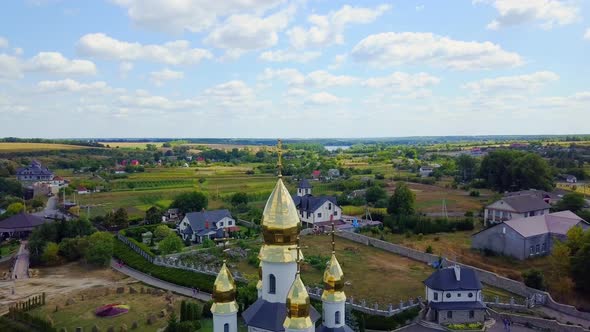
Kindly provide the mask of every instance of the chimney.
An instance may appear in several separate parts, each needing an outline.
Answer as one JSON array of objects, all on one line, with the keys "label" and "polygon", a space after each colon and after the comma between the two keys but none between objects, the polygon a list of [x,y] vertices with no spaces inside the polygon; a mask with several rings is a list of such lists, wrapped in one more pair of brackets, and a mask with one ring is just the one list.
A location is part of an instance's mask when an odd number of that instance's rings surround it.
[{"label": "chimney", "polygon": [[455,275],[456,280],[459,281],[460,281],[460,274],[461,274],[460,270],[460,266],[458,265],[454,265],[453,267]]}]

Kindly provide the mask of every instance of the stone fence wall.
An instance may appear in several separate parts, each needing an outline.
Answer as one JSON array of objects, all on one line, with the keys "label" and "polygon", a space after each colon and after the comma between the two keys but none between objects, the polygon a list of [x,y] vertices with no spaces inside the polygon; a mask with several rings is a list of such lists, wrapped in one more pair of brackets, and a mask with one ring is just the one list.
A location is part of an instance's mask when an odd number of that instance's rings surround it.
[{"label": "stone fence wall", "polygon": [[236,223],[244,226],[249,228],[253,228],[256,229],[260,226],[250,221],[248,221],[241,219],[237,219]]},{"label": "stone fence wall", "polygon": [[501,324],[503,318],[509,318],[513,324],[517,324],[522,325],[529,327],[534,327],[540,330],[546,330],[558,332],[588,332],[589,330],[577,325],[572,325],[562,324],[555,320],[550,320],[537,317],[520,315],[512,313],[498,313],[492,309],[487,310],[493,318],[497,321],[497,324]]},{"label": "stone fence wall", "polygon": [[[475,270],[479,278],[482,282],[524,297],[532,301],[531,305],[541,304],[560,312],[583,319],[590,320],[590,313],[578,311],[575,307],[555,302],[552,298],[549,293],[529,287],[522,283],[479,268],[445,259],[443,264],[447,266],[455,264]],[[359,243],[377,248],[422,262],[429,264],[438,261],[439,257],[435,255],[422,252],[409,248],[377,239],[353,232],[344,231],[335,233],[337,236]]]},{"label": "stone fence wall", "polygon": [[[187,270],[194,272],[199,273],[215,276],[217,276],[219,269],[215,267],[211,267],[206,265],[200,265],[185,263],[177,259],[166,257],[157,256],[152,262],[153,264],[166,267]],[[238,270],[233,270],[232,274],[235,280],[242,282],[247,282],[247,281]]]},{"label": "stone fence wall", "polygon": [[154,259],[154,257],[150,254],[146,252],[138,246],[132,241],[128,238],[124,236],[121,234],[117,234],[118,239],[144,258],[150,262],[153,263]]}]

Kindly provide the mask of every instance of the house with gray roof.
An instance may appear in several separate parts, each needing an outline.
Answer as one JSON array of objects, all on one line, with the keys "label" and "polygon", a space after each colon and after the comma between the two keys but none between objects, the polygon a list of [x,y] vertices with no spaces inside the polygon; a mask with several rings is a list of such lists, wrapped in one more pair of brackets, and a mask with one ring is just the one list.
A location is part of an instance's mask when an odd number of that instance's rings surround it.
[{"label": "house with gray roof", "polygon": [[311,186],[308,181],[304,179],[298,183],[297,194],[292,196],[294,202],[298,212],[301,221],[312,227],[316,225],[334,220],[335,221],[340,219],[342,215],[342,209],[337,204],[337,199],[333,196],[314,196],[311,194],[312,190]]},{"label": "house with gray roof", "polygon": [[485,207],[484,216],[484,225],[501,223],[512,219],[532,217],[535,216],[548,214],[551,206],[543,199],[534,195],[524,195],[507,196]]},{"label": "house with gray roof", "polygon": [[232,232],[239,231],[235,221],[231,215],[230,211],[226,209],[221,209],[219,210],[213,210],[187,213],[177,227],[178,232],[184,240],[189,240],[193,242],[201,243],[205,238],[212,239],[225,237],[227,233]]},{"label": "house with gray roof", "polygon": [[51,181],[53,180],[54,176],[53,172],[46,167],[42,167],[41,163],[37,162],[38,161],[34,161],[27,167],[19,168],[16,173],[16,177],[18,181],[25,182]]},{"label": "house with gray roof", "polygon": [[472,248],[482,250],[490,250],[498,254],[514,257],[521,260],[550,254],[553,246],[556,240],[562,241],[566,239],[568,231],[574,227],[582,227],[584,230],[590,227],[586,221],[570,211],[559,212],[524,218],[511,219],[483,230],[472,235]]},{"label": "house with gray roof", "polygon": [[456,266],[438,269],[424,281],[426,288],[426,296],[427,302],[425,318],[442,325],[474,323],[478,322],[483,323],[485,319],[486,304],[483,302],[482,285],[477,275],[473,269]]},{"label": "house with gray roof", "polygon": [[23,212],[9,217],[6,219],[0,221],[0,238],[23,238],[29,235],[35,228],[40,226],[45,223],[51,222],[54,220],[47,219]]}]

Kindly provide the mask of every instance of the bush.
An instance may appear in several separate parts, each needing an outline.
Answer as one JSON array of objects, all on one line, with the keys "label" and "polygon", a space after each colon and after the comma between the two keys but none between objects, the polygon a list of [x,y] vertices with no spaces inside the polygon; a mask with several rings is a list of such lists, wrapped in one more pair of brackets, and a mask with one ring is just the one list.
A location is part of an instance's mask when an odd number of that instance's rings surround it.
[{"label": "bush", "polygon": [[476,190],[471,190],[473,191],[470,191],[469,195],[472,197],[480,197],[480,192]]},{"label": "bush", "polygon": [[522,277],[525,284],[529,287],[541,290],[545,290],[546,286],[543,273],[539,270],[535,269],[530,269],[522,273]]},{"label": "bush", "polygon": [[115,241],[113,255],[124,262],[130,267],[159,279],[187,287],[196,288],[210,293],[212,292],[215,276],[196,273],[191,271],[165,267],[155,265],[149,262],[142,257],[123,243],[119,241]]},{"label": "bush", "polygon": [[433,253],[433,249],[431,245],[430,245],[426,248],[425,252],[431,254]]},{"label": "bush", "polygon": [[43,251],[43,253],[41,257],[42,262],[47,265],[54,265],[58,263],[59,261],[59,255],[58,257],[59,248],[58,244],[57,244],[53,242],[48,242],[45,247]]},{"label": "bush", "polygon": [[96,232],[89,237],[88,242],[88,247],[85,254],[86,261],[91,264],[99,266],[108,266],[112,255],[113,255],[113,248],[115,240],[111,234],[107,232]]},{"label": "bush", "polygon": [[359,319],[357,320],[364,321],[365,329],[376,330],[393,330],[403,325],[406,321],[411,320],[418,316],[420,309],[419,307],[415,307],[390,317],[374,316],[365,314],[355,311],[354,313]]}]

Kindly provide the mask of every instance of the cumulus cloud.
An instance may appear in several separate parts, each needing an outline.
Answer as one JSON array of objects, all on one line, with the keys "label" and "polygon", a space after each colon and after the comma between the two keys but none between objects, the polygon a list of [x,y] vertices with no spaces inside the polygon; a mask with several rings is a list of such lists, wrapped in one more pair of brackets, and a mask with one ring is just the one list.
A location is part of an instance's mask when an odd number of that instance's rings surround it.
[{"label": "cumulus cloud", "polygon": [[124,61],[134,61],[141,60],[172,65],[189,65],[196,64],[203,60],[212,58],[214,56],[208,50],[197,48],[191,48],[189,42],[185,40],[178,40],[165,43],[160,45],[154,44],[148,44],[144,45],[136,42],[132,43],[118,40],[108,36],[103,33],[87,34],[80,38],[78,45],[78,51],[82,54],[92,57],[109,60]]},{"label": "cumulus cloud", "polygon": [[316,59],[321,56],[322,52],[308,51],[298,52],[283,50],[279,50],[275,51],[267,51],[260,54],[259,59],[270,62],[291,62],[306,63],[312,60]]},{"label": "cumulus cloud", "polygon": [[348,86],[358,82],[358,79],[354,77],[346,75],[334,75],[326,71],[320,70],[311,72],[305,75],[296,69],[291,68],[277,69],[272,69],[268,68],[259,76],[259,80],[271,80],[276,79],[281,80],[291,86],[304,86],[319,88],[326,88],[340,86]]},{"label": "cumulus cloud", "polygon": [[255,98],[254,90],[248,86],[245,82],[238,80],[231,80],[233,81],[226,82],[207,89],[203,92],[202,96],[208,101],[219,106],[226,108],[237,108],[242,107],[253,102]]},{"label": "cumulus cloud", "polygon": [[120,89],[115,89],[109,86],[106,82],[100,81],[93,82],[89,83],[81,83],[75,80],[69,79],[62,80],[58,80],[54,81],[46,80],[38,82],[37,85],[38,91],[43,93],[66,92],[86,92],[96,94],[106,93],[121,92],[124,90]]},{"label": "cumulus cloud", "polygon": [[316,105],[320,106],[327,105],[342,103],[347,101],[347,99],[338,97],[332,94],[325,92],[319,92],[309,95],[305,100],[305,104],[312,105]]},{"label": "cumulus cloud", "polygon": [[489,42],[461,41],[430,33],[401,32],[403,33],[387,32],[370,35],[361,41],[353,48],[351,55],[354,60],[380,67],[394,66],[405,64],[413,64],[428,65],[456,70],[468,70],[513,67],[524,64],[520,54],[506,51],[496,44]]},{"label": "cumulus cloud", "polygon": [[41,52],[31,58],[26,60],[19,57],[6,54],[0,54],[0,79],[19,79],[23,77],[25,72],[33,72],[63,75],[94,75],[98,72],[94,63],[88,60],[72,59],[65,58],[61,53],[55,52]]},{"label": "cumulus cloud", "polygon": [[173,1],[163,0],[113,0],[114,3],[127,10],[127,14],[133,22],[139,26],[145,27],[151,29],[172,32],[180,32],[184,30],[192,32],[199,32],[211,27],[217,22],[219,18],[233,14],[245,12],[262,13],[284,2],[284,0],[225,0],[221,1],[199,0],[177,0]]},{"label": "cumulus cloud", "polygon": [[264,18],[253,15],[232,15],[224,22],[215,27],[204,40],[206,44],[219,48],[242,52],[267,48],[274,46],[279,41],[278,32],[286,28],[289,21],[294,13],[295,7],[291,7]]},{"label": "cumulus cloud", "polygon": [[184,78],[184,73],[180,71],[174,71],[167,68],[164,69],[159,71],[157,71],[151,72],[149,75],[150,81],[156,85],[160,86],[164,84],[164,82],[171,80],[178,80]]},{"label": "cumulus cloud", "polygon": [[121,62],[119,65],[119,76],[122,78],[126,78],[131,71],[133,70],[134,66],[135,65],[131,62]]},{"label": "cumulus cloud", "polygon": [[297,26],[287,31],[292,46],[298,49],[310,47],[322,47],[334,44],[342,44],[344,41],[344,31],[347,25],[352,24],[367,24],[373,22],[380,16],[391,9],[390,5],[384,4],[374,8],[354,7],[345,5],[337,11],[331,12],[327,15],[311,15],[307,18],[312,27],[306,28],[301,26]]},{"label": "cumulus cloud", "polygon": [[487,29],[495,30],[511,26],[532,22],[538,22],[542,28],[549,29],[557,25],[566,25],[576,22],[579,18],[579,9],[569,1],[553,0],[529,0],[525,1],[503,0],[474,0],[474,3],[488,3],[494,6],[498,12],[499,16],[487,25]]},{"label": "cumulus cloud", "polygon": [[367,87],[379,89],[396,90],[407,92],[439,84],[440,80],[439,78],[425,73],[412,74],[401,72],[395,72],[387,76],[370,78],[363,81],[362,85]]},{"label": "cumulus cloud", "polygon": [[464,85],[464,88],[468,89],[477,94],[496,93],[521,93],[534,91],[551,82],[559,80],[559,76],[557,74],[550,71],[540,71],[531,74],[514,76],[506,76],[488,79],[484,79],[479,81],[470,82]]}]

